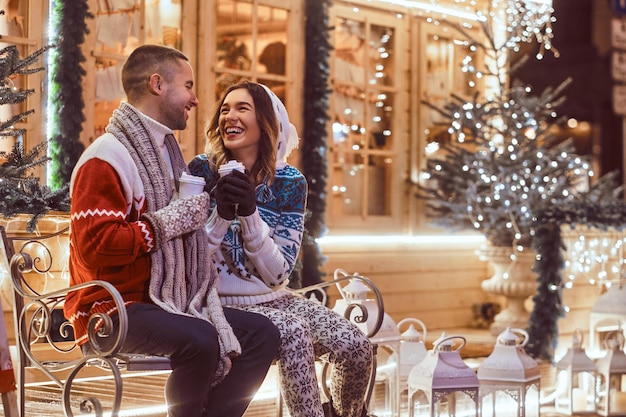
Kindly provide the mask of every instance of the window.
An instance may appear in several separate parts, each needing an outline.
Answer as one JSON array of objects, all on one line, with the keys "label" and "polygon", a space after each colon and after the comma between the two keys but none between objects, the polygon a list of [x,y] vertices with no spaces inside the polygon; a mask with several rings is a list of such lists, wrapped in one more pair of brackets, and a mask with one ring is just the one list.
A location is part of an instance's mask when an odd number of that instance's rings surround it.
[{"label": "window", "polygon": [[331,122],[329,137],[329,179],[328,224],[332,233],[359,229],[364,233],[386,232],[397,233],[403,227],[401,210],[405,187],[404,181],[406,177],[408,121],[406,117],[408,86],[406,82],[409,59],[406,39],[408,35],[408,19],[387,11],[337,6],[333,7],[331,40],[334,48],[331,65]]},{"label": "window", "polygon": [[[472,74],[462,71],[465,57],[480,53],[470,51],[469,41],[449,27],[429,24],[422,21],[422,33],[421,37],[424,47],[420,52],[421,66],[419,76],[421,88],[420,99],[437,108],[443,108],[450,100],[452,94],[469,100],[477,90],[475,86],[481,82]],[[420,121],[426,144],[434,142],[444,142],[448,140],[446,120],[443,116],[433,109],[422,105],[421,111],[422,117]],[[470,33],[474,33],[470,30],[466,29]]]},{"label": "window", "polygon": [[[415,80],[412,95],[414,99],[411,112],[417,121],[412,139],[411,175],[411,182],[417,183],[423,180],[420,174],[429,152],[439,152],[439,145],[449,141],[448,127],[449,121],[435,110],[423,103],[442,109],[451,99],[451,94],[467,99],[484,87],[484,81],[469,72],[463,71],[464,59],[470,55],[477,61],[481,60],[482,52],[473,50],[468,35],[478,39],[479,34],[478,29],[467,24],[463,25],[465,35],[452,28],[456,23],[451,19],[449,25],[437,24],[422,18],[416,18],[414,22],[413,54],[417,63],[411,77]],[[414,200],[414,210],[411,217],[412,227],[421,232],[430,230],[423,200]]]},{"label": "window", "polygon": [[220,98],[224,90],[230,85],[244,78],[253,79],[272,88],[275,93],[284,100],[287,62],[286,58],[288,10],[282,8],[229,0],[218,0],[218,23],[216,37],[217,58],[215,71],[216,79],[216,100]]},{"label": "window", "polygon": [[[466,39],[450,26],[434,24],[417,9],[402,7],[375,8],[354,2],[340,2],[333,6],[331,14],[331,39],[334,49],[331,59],[331,95],[329,137],[328,207],[327,222],[331,234],[423,234],[428,228],[422,200],[418,200],[410,183],[419,181],[419,171],[425,159],[424,150],[429,142],[446,140],[446,130],[437,124],[443,120],[437,112],[424,105],[424,100],[436,106],[444,106],[453,92],[459,96],[468,96],[474,91],[468,86],[469,76],[460,70],[470,47]],[[474,34],[474,30],[465,25],[464,31]]]}]

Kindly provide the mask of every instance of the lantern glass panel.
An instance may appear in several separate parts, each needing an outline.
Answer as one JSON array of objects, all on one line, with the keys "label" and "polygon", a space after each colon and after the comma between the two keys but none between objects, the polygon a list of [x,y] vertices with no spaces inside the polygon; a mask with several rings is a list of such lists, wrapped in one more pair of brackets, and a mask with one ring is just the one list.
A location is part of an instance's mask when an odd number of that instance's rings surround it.
[{"label": "lantern glass panel", "polygon": [[626,391],[626,374],[618,373],[610,373],[609,389],[619,391]]},{"label": "lantern glass panel", "polygon": [[573,413],[595,411],[594,382],[594,375],[588,372],[581,372],[577,373],[572,373],[572,409]]},{"label": "lantern glass panel", "polygon": [[609,410],[610,414],[622,415],[626,414],[626,392],[612,391],[609,393],[610,399]]},{"label": "lantern glass panel", "polygon": [[558,378],[559,384],[555,407],[557,412],[564,412],[570,414],[596,412],[595,401],[595,375],[590,372],[574,372],[560,371]]},{"label": "lantern glass panel", "polygon": [[540,391],[539,384],[530,384],[526,386],[526,393],[524,401],[524,417],[539,417],[540,413]]},{"label": "lantern glass panel", "polygon": [[599,390],[599,395],[598,412],[604,415],[626,415],[626,374],[616,373],[610,374],[608,384],[602,384],[605,380],[605,375],[600,375],[598,379],[601,390]]},{"label": "lantern glass panel", "polygon": [[481,416],[484,417],[518,417],[519,401],[520,394],[519,389],[499,389],[484,397],[482,401]]},{"label": "lantern glass panel", "polygon": [[434,404],[434,416],[441,417],[464,417],[476,415],[476,411],[477,405],[474,399],[467,393],[463,391],[455,391],[448,393],[443,393],[443,395],[437,395]]},{"label": "lantern glass panel", "polygon": [[[430,401],[429,397],[426,392],[422,390],[418,390],[412,395],[413,405],[413,416],[418,417],[426,417],[430,416]],[[410,402],[408,406],[411,406]]]}]

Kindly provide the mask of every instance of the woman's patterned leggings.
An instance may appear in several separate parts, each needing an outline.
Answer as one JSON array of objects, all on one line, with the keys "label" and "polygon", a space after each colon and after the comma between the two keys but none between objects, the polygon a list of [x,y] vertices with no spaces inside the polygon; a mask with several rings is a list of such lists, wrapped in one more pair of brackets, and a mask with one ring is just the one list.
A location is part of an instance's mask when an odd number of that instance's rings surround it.
[{"label": "woman's patterned leggings", "polygon": [[232,307],[261,314],[269,318],[277,327],[281,335],[278,363],[281,381],[282,394],[292,417],[324,417],[314,362],[316,357],[329,361],[332,365],[330,390],[335,413],[342,417],[362,417],[365,397],[373,364],[373,348],[366,335],[353,323],[326,307],[300,296],[294,294],[285,296],[273,301],[254,305],[236,305]]}]

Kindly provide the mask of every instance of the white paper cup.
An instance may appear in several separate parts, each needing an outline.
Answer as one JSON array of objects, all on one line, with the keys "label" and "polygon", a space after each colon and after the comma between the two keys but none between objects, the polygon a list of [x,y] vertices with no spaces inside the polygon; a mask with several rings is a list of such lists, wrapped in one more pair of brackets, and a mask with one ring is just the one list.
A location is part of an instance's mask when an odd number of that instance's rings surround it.
[{"label": "white paper cup", "polygon": [[204,178],[195,176],[189,175],[183,172],[179,181],[179,198],[185,198],[202,193],[204,189],[206,183]]},{"label": "white paper cup", "polygon": [[225,164],[221,165],[218,169],[218,172],[220,176],[221,177],[230,173],[234,170],[236,170],[240,172],[245,172],[245,167],[239,162],[235,160],[230,160]]}]

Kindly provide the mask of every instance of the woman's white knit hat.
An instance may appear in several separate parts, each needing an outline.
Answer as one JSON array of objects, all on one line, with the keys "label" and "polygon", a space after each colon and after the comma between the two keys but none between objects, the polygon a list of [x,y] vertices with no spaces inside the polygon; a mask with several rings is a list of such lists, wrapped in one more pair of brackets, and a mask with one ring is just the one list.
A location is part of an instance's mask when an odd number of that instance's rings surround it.
[{"label": "woman's white knit hat", "polygon": [[277,147],[277,159],[276,164],[277,168],[284,166],[287,158],[293,149],[297,148],[300,139],[294,125],[290,123],[287,111],[283,103],[267,86],[260,84],[266,91],[271,99],[279,125],[279,133]]}]

